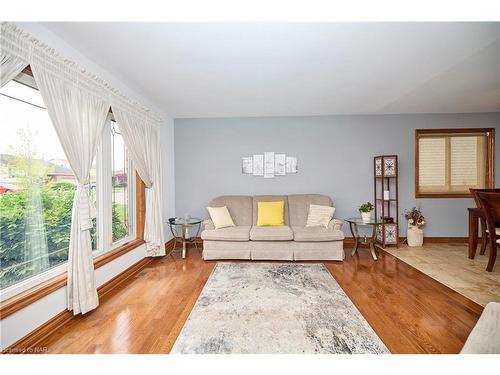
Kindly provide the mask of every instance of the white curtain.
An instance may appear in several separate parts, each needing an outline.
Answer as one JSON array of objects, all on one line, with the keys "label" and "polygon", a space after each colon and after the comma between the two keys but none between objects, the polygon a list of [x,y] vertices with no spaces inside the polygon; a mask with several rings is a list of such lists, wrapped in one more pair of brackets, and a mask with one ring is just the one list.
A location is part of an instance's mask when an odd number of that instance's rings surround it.
[{"label": "white curtain", "polygon": [[19,74],[25,67],[29,65],[27,62],[19,58],[6,53],[3,50],[0,59],[0,88],[2,87]]},{"label": "white curtain", "polygon": [[0,88],[21,72],[26,66],[30,65],[41,94],[68,160],[75,174],[78,184],[74,199],[68,261],[68,309],[73,310],[74,314],[90,311],[99,304],[95,284],[90,235],[91,222],[89,197],[83,187],[89,173],[96,151],[96,147],[110,107],[109,103],[113,102],[113,109],[121,120],[117,121],[124,135],[125,141],[139,174],[148,187],[146,194],[146,212],[145,235],[147,256],[164,255],[164,237],[163,233],[159,128],[157,124],[161,118],[135,101],[125,96],[101,79],[60,55],[53,49],[12,23],[2,22],[0,26]]},{"label": "white curtain", "polygon": [[[94,95],[84,90],[79,89],[77,85],[62,78],[49,73],[36,61],[31,67],[40,92],[67,158],[77,180],[77,187],[73,202],[71,230],[68,256],[67,307],[75,314],[88,312],[98,306],[98,298],[95,281],[90,232],[92,225],[90,200],[84,186],[87,181],[96,152],[97,144],[107,117],[110,107],[109,103]],[[77,76],[74,82],[78,82]]]},{"label": "white curtain", "polygon": [[160,128],[156,125],[148,124],[146,132],[146,137],[149,141],[148,150],[148,163],[150,167],[151,178],[153,182],[151,187],[146,190],[146,212],[145,219],[144,238],[146,242],[146,256],[161,256],[165,255],[165,242],[163,228],[163,210],[162,187],[161,162],[160,135]]},{"label": "white curtain", "polygon": [[113,107],[113,113],[118,126],[122,134],[125,143],[135,167],[139,175],[144,182],[146,187],[146,208],[144,234],[144,239],[146,242],[146,256],[160,256],[165,255],[163,225],[162,181],[161,172],[161,156],[159,127],[156,123],[150,122],[146,119],[137,117],[125,111],[118,107]]}]

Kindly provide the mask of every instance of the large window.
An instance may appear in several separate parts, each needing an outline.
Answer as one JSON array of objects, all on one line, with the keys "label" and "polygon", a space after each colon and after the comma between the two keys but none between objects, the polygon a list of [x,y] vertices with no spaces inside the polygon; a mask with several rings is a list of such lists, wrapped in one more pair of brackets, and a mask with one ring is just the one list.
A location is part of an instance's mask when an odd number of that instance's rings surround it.
[{"label": "large window", "polygon": [[416,129],[416,170],[415,177],[416,197],[470,197],[469,188],[493,188],[494,154],[494,128],[486,129]]},{"label": "large window", "polygon": [[29,76],[23,76],[24,83],[11,81],[0,90],[0,125],[1,129],[0,156],[0,290],[18,282],[44,272],[67,261],[71,219],[71,211],[75,186],[75,178],[60,144],[39,92],[27,84],[33,83]]},{"label": "large window", "polygon": [[115,121],[111,120],[110,126],[111,132],[111,144],[112,174],[111,178],[112,186],[112,239],[114,243],[122,241],[131,235],[132,225],[132,217],[130,208],[132,204],[131,200],[134,195],[130,193],[133,189],[132,176],[133,176],[131,162],[128,156],[124,142],[118,127]]},{"label": "large window", "polygon": [[[32,76],[24,73],[0,89],[0,128],[1,134],[0,153],[0,283],[3,299],[65,270],[68,254],[73,199],[76,186],[76,181]],[[135,202],[135,173],[117,125],[110,115],[103,132],[98,152],[86,184],[86,189],[95,205],[94,226],[91,231],[92,247],[96,256],[100,255],[135,238],[134,218]]]}]

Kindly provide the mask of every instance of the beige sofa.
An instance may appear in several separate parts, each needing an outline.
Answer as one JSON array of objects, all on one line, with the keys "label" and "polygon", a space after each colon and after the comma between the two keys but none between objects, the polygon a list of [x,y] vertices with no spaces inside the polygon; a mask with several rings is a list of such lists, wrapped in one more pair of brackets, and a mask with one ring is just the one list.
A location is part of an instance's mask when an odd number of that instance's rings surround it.
[{"label": "beige sofa", "polygon": [[[214,199],[210,202],[209,207],[227,207],[236,226],[225,228],[215,229],[211,220],[206,220],[201,235],[203,242],[203,256],[204,260],[223,259],[274,260],[336,260],[340,261],[344,260],[342,221],[333,218],[327,227],[306,227],[306,223],[310,204],[332,206],[332,201],[328,196],[316,194],[295,194],[297,195],[235,196],[221,196]],[[257,227],[257,201],[285,201],[285,225],[278,227]]]}]

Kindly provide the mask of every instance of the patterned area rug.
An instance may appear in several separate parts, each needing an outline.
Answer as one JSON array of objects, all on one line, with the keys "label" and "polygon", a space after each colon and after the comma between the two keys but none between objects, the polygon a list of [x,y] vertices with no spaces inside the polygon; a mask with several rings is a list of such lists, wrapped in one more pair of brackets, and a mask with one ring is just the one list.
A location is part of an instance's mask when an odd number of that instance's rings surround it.
[{"label": "patterned area rug", "polygon": [[388,353],[387,349],[323,264],[277,263],[222,263],[218,262],[170,353],[210,354],[225,353],[252,353],[256,354],[279,353]]}]

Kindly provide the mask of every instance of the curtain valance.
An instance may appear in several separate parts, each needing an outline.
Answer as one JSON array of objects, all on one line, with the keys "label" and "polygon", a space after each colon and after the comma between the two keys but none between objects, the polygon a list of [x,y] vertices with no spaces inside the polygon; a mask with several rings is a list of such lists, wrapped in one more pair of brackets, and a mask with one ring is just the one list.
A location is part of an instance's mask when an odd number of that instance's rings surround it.
[{"label": "curtain valance", "polygon": [[60,80],[64,80],[69,85],[73,85],[86,92],[110,103],[115,108],[119,108],[123,112],[127,112],[128,116],[134,117],[141,121],[146,121],[154,125],[158,125],[161,121],[161,117],[156,113],[146,108],[134,100],[131,99],[122,94],[100,78],[88,71],[84,69],[74,62],[66,59],[61,56],[53,49],[40,41],[14,24],[6,22],[1,23],[0,54],[3,58],[14,59],[18,61],[23,61],[29,64],[36,63],[40,70],[47,74],[52,75]]}]

